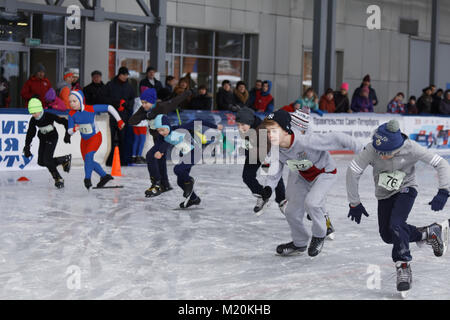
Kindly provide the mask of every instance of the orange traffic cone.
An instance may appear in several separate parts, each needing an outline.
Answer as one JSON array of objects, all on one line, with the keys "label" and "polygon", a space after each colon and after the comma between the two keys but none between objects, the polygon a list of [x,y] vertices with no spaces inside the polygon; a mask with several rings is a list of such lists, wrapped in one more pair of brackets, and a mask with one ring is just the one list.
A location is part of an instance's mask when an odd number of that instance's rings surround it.
[{"label": "orange traffic cone", "polygon": [[115,176],[117,177],[122,176],[121,171],[120,155],[118,146],[116,146],[114,151],[112,167],[111,172],[111,176]]},{"label": "orange traffic cone", "polygon": [[30,181],[29,179],[23,176],[24,177],[20,177],[17,181],[21,182]]}]

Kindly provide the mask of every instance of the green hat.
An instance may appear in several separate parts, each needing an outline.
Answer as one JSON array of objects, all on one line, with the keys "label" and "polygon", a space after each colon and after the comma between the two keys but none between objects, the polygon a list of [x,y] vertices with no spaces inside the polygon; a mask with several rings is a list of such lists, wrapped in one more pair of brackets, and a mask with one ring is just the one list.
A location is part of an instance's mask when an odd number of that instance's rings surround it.
[{"label": "green hat", "polygon": [[30,114],[36,113],[38,112],[42,112],[43,110],[43,108],[42,104],[40,100],[36,98],[33,98],[29,100],[28,106],[28,110]]}]

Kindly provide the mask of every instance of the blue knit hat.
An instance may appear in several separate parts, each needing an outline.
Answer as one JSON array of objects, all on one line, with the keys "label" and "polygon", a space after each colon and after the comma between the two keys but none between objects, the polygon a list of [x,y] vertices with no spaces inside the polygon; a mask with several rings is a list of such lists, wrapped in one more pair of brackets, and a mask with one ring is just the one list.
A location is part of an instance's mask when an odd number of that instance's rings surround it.
[{"label": "blue knit hat", "polygon": [[85,99],[83,91],[79,90],[74,90],[76,91],[71,91],[70,95],[73,95],[79,100],[81,109],[84,110],[85,103]]},{"label": "blue knit hat", "polygon": [[141,100],[144,100],[152,104],[153,104],[156,102],[157,98],[157,93],[155,89],[154,88],[151,88],[147,89],[143,92],[142,93],[140,97]]},{"label": "blue knit hat", "polygon": [[167,128],[170,132],[171,130],[171,128],[169,118],[165,115],[161,114],[157,116],[154,121],[154,125],[155,129],[163,128]]},{"label": "blue knit hat", "polygon": [[380,126],[376,131],[373,136],[373,141],[372,145],[379,154],[385,155],[389,155],[403,146],[405,140],[400,130],[398,120],[392,120]]}]

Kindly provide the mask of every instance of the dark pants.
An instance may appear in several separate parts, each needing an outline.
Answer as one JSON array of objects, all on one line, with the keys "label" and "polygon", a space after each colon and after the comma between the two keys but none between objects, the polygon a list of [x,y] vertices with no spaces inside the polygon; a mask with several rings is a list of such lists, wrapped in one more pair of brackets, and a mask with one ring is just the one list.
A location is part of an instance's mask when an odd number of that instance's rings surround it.
[{"label": "dark pants", "polygon": [[416,227],[406,223],[409,214],[412,208],[418,192],[413,188],[407,188],[387,199],[378,201],[378,214],[379,232],[383,241],[389,244],[393,244],[392,257],[394,262],[401,261],[411,261],[412,259],[409,248],[409,243],[419,241],[423,238],[421,233]]},{"label": "dark pants", "polygon": [[[190,176],[190,172],[192,168],[195,164],[194,154],[194,150],[192,150],[189,155],[187,155],[188,159],[190,156],[190,160],[187,164],[183,161],[175,166],[174,169],[174,173],[176,174],[177,178],[177,183],[180,188],[184,190],[184,184],[194,179]],[[197,195],[193,191],[191,198],[193,200],[197,199]]]},{"label": "dark pants", "polygon": [[57,143],[58,139],[58,135],[52,135],[51,138],[44,138],[40,139],[38,154],[38,166],[48,167],[47,168],[54,178],[61,178],[61,177],[56,167],[64,162],[64,157],[53,158],[54,153]]},{"label": "dark pants", "polygon": [[166,156],[164,153],[164,156],[160,159],[156,159],[154,156],[157,151],[158,151],[157,148],[153,147],[147,152],[146,156],[148,171],[149,171],[150,177],[157,181],[161,181],[164,185],[164,183],[168,183],[167,164]]},{"label": "dark pants", "polygon": [[[248,164],[247,158],[244,166],[242,176],[244,183],[246,184],[253,194],[262,195],[263,186],[256,180],[257,172],[261,165],[261,163],[253,164]],[[275,189],[276,198],[275,196],[275,200],[278,204],[285,199],[285,187],[282,177]]]},{"label": "dark pants", "polygon": [[[131,126],[127,125],[120,131],[117,124],[117,122],[111,114],[109,124],[110,124],[111,146],[111,150],[109,155],[106,161],[106,166],[110,166],[112,165],[115,147],[118,146],[119,148],[121,166],[127,166],[131,156],[132,151],[133,139],[133,132]],[[121,112],[120,114],[124,122],[127,123],[126,116],[125,112]]]}]

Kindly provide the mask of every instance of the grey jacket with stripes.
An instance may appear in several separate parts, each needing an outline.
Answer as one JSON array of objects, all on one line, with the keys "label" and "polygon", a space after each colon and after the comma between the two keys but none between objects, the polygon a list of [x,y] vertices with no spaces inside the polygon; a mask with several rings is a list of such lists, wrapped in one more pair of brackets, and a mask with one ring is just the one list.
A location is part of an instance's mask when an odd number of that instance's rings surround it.
[{"label": "grey jacket with stripes", "polygon": [[[415,165],[419,160],[434,167],[438,173],[439,189],[445,189],[450,191],[450,166],[448,162],[440,156],[416,143],[405,136],[406,140],[398,153],[396,153],[392,159],[386,160],[382,160],[370,142],[362,152],[358,154],[350,164],[347,170],[347,194],[350,205],[355,206],[361,203],[358,190],[359,180],[365,169],[370,165],[373,167],[373,174],[375,186],[375,195],[378,200],[387,199],[399,192],[403,189],[409,187],[417,188],[417,183],[415,177]],[[384,187],[378,184],[385,180]],[[400,177],[404,176],[403,180],[398,178],[400,171]],[[380,174],[382,177],[380,182]]]}]

